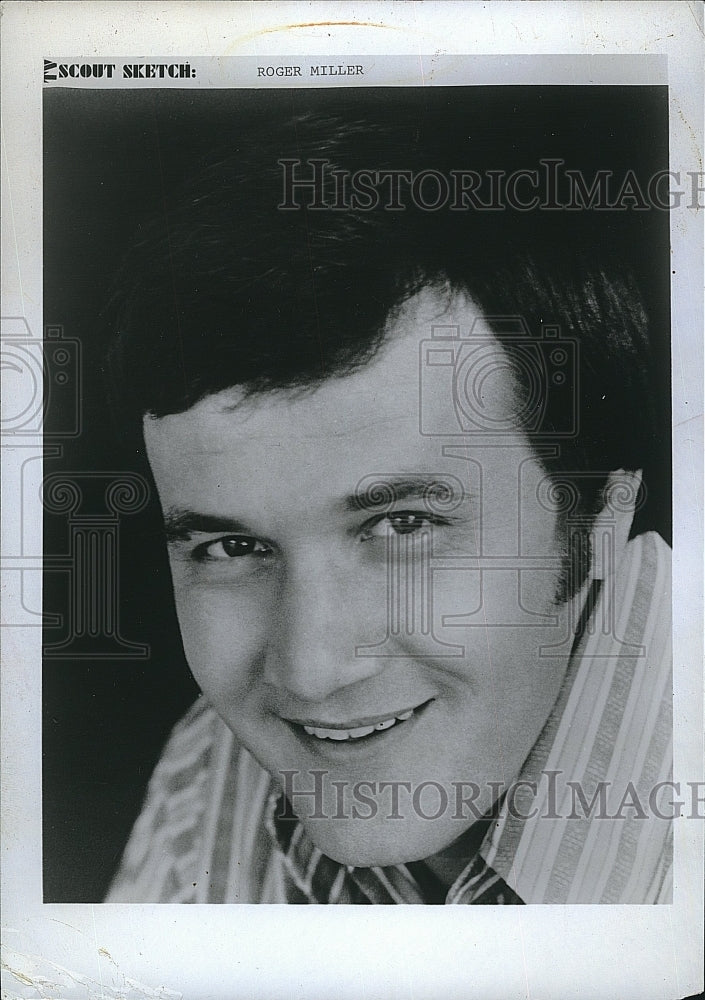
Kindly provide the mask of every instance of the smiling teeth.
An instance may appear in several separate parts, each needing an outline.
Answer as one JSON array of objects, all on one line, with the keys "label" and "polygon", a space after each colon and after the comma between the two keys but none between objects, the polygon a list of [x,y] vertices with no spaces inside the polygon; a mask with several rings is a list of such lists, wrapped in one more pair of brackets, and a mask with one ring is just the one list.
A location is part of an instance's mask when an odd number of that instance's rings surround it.
[{"label": "smiling teeth", "polygon": [[306,733],[321,739],[328,739],[336,741],[343,741],[351,739],[358,739],[368,735],[375,731],[382,731],[393,727],[396,723],[408,720],[413,714],[413,710],[409,710],[374,725],[360,727],[347,730],[322,728],[305,725],[303,727]]}]

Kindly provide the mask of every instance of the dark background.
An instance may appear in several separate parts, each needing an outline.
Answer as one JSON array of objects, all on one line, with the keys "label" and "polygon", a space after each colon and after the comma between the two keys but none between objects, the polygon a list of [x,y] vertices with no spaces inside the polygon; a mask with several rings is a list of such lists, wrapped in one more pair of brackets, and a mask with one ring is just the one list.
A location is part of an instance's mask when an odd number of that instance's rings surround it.
[{"label": "dark background", "polygon": [[[44,325],[61,325],[64,337],[79,340],[82,353],[80,398],[81,434],[73,439],[60,436],[71,402],[52,399],[44,426],[48,440],[53,430],[63,454],[45,460],[45,476],[58,473],[146,471],[140,450],[125,443],[107,405],[103,363],[110,330],[105,310],[113,273],[140,218],[157,210],[168,188],[188,177],[218,148],[236,150],[246,122],[280,110],[332,109],[352,104],[389,120],[409,111],[442,130],[445,117],[467,101],[482,105],[484,116],[506,147],[508,160],[531,168],[539,158],[562,157],[568,166],[582,166],[588,177],[596,169],[633,170],[644,180],[668,166],[667,90],[661,87],[500,87],[466,90],[458,88],[265,91],[105,90],[46,89],[44,98]],[[154,497],[141,513],[120,518],[120,629],[124,639],[150,647],[147,659],[46,658],[43,672],[44,886],[46,902],[101,901],[140,807],[145,786],[168,732],[197,694],[181,649]],[[621,213],[614,226],[644,283],[648,306],[658,331],[657,364],[663,374],[659,391],[670,392],[668,213],[651,211]],[[662,442],[655,442],[649,480],[649,518],[670,541],[670,423],[667,417]],[[63,625],[45,627],[45,644],[55,644],[68,636],[69,574],[54,567],[45,573],[44,612],[64,615]],[[66,515],[45,514],[45,554],[66,552],[69,527]]]}]

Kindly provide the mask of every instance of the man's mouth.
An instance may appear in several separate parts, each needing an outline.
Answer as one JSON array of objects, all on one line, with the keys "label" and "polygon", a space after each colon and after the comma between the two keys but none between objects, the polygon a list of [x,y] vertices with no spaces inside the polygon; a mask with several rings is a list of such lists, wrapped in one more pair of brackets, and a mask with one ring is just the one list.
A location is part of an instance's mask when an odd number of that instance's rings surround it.
[{"label": "man's mouth", "polygon": [[306,734],[321,740],[329,740],[339,742],[351,740],[358,740],[377,732],[386,731],[407,721],[428,704],[428,700],[414,708],[408,708],[385,717],[378,716],[374,719],[367,719],[349,725],[333,724],[325,725],[293,720],[289,721],[302,728]]}]

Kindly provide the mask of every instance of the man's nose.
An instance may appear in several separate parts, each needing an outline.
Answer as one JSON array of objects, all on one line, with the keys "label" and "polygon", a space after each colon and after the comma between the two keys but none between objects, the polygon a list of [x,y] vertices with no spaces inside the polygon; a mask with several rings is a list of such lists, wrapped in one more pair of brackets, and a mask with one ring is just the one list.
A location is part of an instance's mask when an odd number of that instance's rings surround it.
[{"label": "man's nose", "polygon": [[375,615],[373,607],[374,596],[368,582],[358,578],[349,566],[337,566],[309,557],[287,566],[283,576],[278,605],[274,610],[278,620],[271,630],[265,657],[265,681],[301,701],[322,703],[344,688],[373,676],[381,671],[384,661],[373,657],[356,655],[356,648],[375,642],[384,637],[384,621],[376,621],[381,611],[379,598]]}]

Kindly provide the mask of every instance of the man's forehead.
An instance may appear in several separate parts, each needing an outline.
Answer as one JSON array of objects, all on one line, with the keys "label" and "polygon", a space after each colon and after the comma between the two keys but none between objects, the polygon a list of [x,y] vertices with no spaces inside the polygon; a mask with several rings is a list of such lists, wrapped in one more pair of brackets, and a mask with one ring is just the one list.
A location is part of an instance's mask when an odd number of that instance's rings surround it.
[{"label": "man's forehead", "polygon": [[[379,433],[419,433],[419,399],[423,373],[423,345],[439,327],[467,331],[474,323],[476,331],[479,313],[472,301],[460,294],[452,295],[444,290],[424,289],[409,300],[390,323],[378,352],[368,363],[349,374],[331,377],[314,386],[302,389],[283,389],[249,395],[236,386],[207,397],[183,413],[145,420],[145,437],[148,448],[172,442],[173,446],[215,454],[226,450],[238,439],[272,445],[293,439],[301,442],[369,436],[371,440]],[[437,400],[439,407],[451,401],[452,387],[449,381],[446,398]]]},{"label": "man's forehead", "polygon": [[281,400],[271,396],[259,396],[233,408],[223,399],[211,397],[206,404],[180,414],[146,421],[144,432],[148,456],[153,467],[168,464],[178,455],[180,463],[188,459],[200,464],[234,461],[243,463],[242,467],[257,468],[258,474],[274,473],[295,455],[302,462],[332,471],[334,466],[352,465],[356,459],[365,466],[384,456],[389,464],[398,455],[402,468],[412,456],[439,455],[438,442],[420,433],[414,394],[389,393],[382,404],[375,405],[374,395],[366,395],[363,390],[325,398],[300,398],[294,401]]},{"label": "man's forehead", "polygon": [[[145,420],[145,440],[164,510],[173,510],[179,527],[182,512],[235,517],[268,530],[300,518],[299,531],[310,519],[340,510],[351,512],[372,481],[383,484],[382,492],[399,500],[404,496],[422,502],[441,486],[458,500],[480,497],[482,480],[491,480],[491,495],[505,499],[517,492],[517,463],[534,457],[521,431],[504,431],[500,447],[477,434],[458,436],[458,421],[454,409],[454,365],[446,365],[429,394],[424,383],[429,351],[450,347],[442,341],[455,326],[461,338],[480,333],[483,340],[498,344],[476,306],[466,297],[427,290],[410,299],[390,324],[380,350],[368,364],[347,375],[328,379],[313,388],[248,395],[237,387],[206,397],[186,412]],[[500,378],[482,381],[487,403],[511,416],[514,409],[513,392],[505,364],[492,364]]]}]

